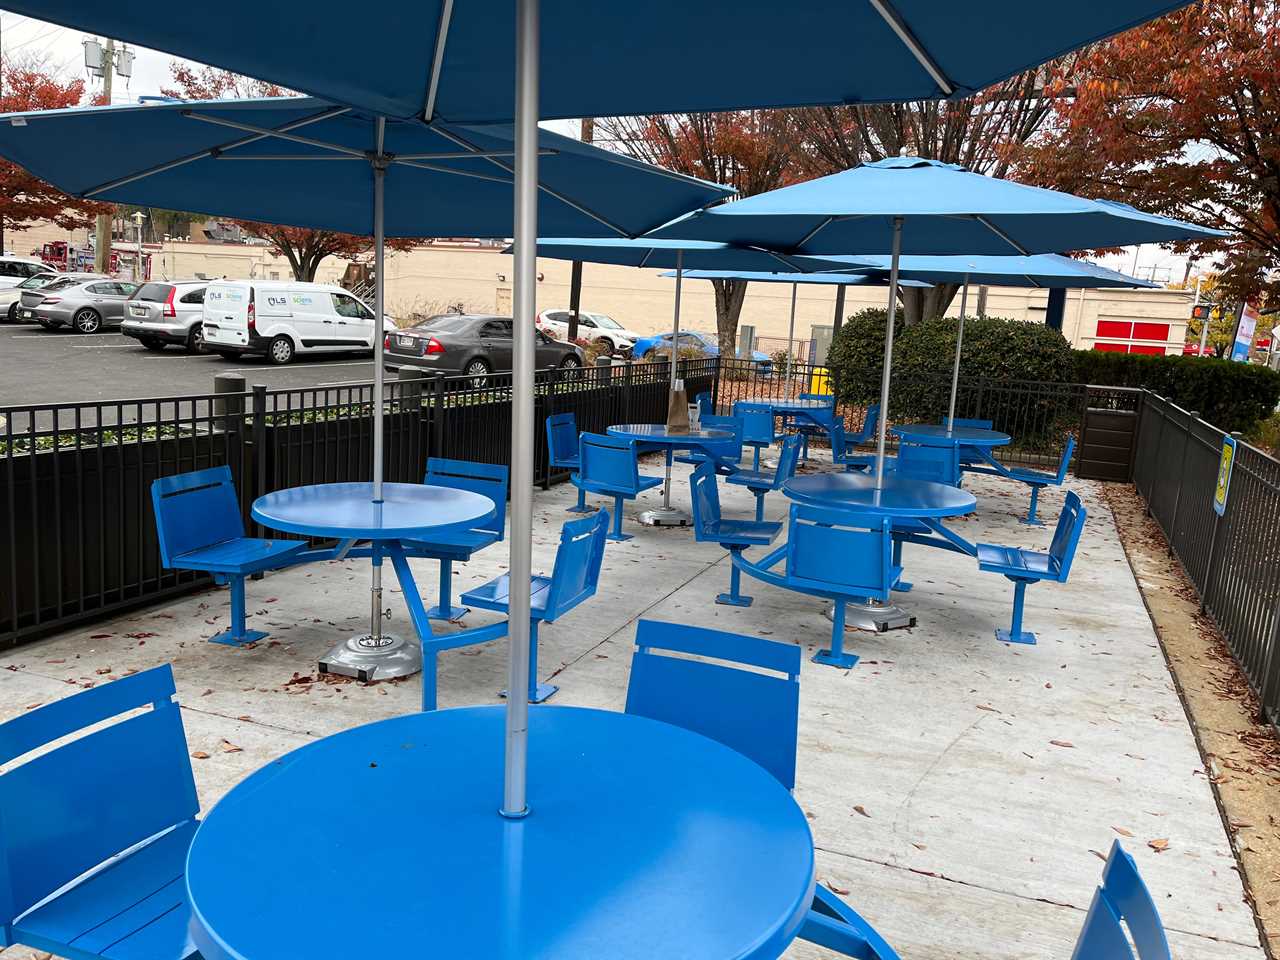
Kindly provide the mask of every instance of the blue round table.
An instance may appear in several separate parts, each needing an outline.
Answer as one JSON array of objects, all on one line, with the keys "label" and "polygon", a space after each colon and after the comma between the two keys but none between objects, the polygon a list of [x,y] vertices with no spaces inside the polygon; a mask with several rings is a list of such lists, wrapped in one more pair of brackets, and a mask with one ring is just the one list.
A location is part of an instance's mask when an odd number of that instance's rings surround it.
[{"label": "blue round table", "polygon": [[[431,628],[403,547],[403,541],[432,542],[432,536],[469,529],[493,517],[498,507],[490,498],[470,491],[421,484],[383,483],[383,501],[373,502],[373,483],[364,482],[309,485],[285,489],[262,496],[252,504],[252,518],[275,530],[340,541],[329,558],[345,558],[356,541],[369,541],[368,553],[373,565],[369,632],[343,640],[318,664],[321,672],[339,673],[365,681],[413,674],[423,667],[422,646],[432,638]],[[397,636],[383,633],[381,566],[387,556],[393,562],[419,643],[410,643]],[[424,703],[434,704],[434,656],[430,675],[424,675]]]},{"label": "blue round table", "polygon": [[649,445],[666,447],[666,468],[662,508],[643,512],[641,522],[649,525],[668,526],[684,526],[690,522],[689,515],[671,506],[670,499],[673,452],[680,449],[705,449],[709,445],[722,444],[733,439],[732,432],[716,429],[691,429],[683,431],[672,431],[664,424],[616,424],[607,428],[608,435]]},{"label": "blue round table", "polygon": [[1009,434],[989,429],[961,426],[954,427],[950,430],[943,424],[906,424],[892,427],[893,432],[904,440],[926,446],[969,446],[989,449],[993,447],[1007,445],[1012,441]]},{"label": "blue round table", "polygon": [[[572,707],[534,707],[529,711],[529,817],[517,821],[501,818],[504,720],[503,708],[484,706],[411,714],[355,728],[301,747],[257,771],[230,791],[209,813],[195,834],[186,866],[193,939],[205,960],[347,960],[353,956],[475,958],[498,960],[649,960],[692,956],[701,960],[762,960],[779,957],[797,933],[814,896],[814,849],[806,817],[787,790],[763,768],[715,741],[670,725],[624,714]],[[384,808],[394,803],[413,823],[390,842],[356,829],[334,830],[334,810]]]},{"label": "blue round table", "polygon": [[937,518],[966,514],[976,510],[976,498],[969,492],[946,484],[900,477],[892,473],[885,474],[881,488],[877,490],[874,476],[854,473],[823,473],[795,477],[785,482],[782,488],[785,495],[794,501],[811,505],[851,509],[875,515],[914,519]]}]

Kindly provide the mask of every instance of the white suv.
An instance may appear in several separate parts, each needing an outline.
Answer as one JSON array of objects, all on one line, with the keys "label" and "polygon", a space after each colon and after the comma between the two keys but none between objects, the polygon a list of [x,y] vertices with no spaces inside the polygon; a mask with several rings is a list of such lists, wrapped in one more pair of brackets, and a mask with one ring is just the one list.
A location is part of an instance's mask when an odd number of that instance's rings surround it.
[{"label": "white suv", "polygon": [[53,272],[51,268],[40,259],[27,257],[19,257],[7,255],[0,255],[0,289],[13,287],[38,274]]},{"label": "white suv", "polygon": [[142,284],[126,301],[121,333],[136,339],[149,350],[160,352],[168,344],[182,346],[192,353],[203,352],[202,323],[204,293],[209,281],[199,280],[182,280],[170,282],[153,281]]},{"label": "white suv", "polygon": [[[579,338],[594,342],[599,341],[607,344],[610,353],[629,354],[635,342],[641,335],[624,327],[607,315],[584,311],[579,311]],[[567,339],[571,312],[566,309],[543,310],[536,319],[536,326],[560,340]]]}]

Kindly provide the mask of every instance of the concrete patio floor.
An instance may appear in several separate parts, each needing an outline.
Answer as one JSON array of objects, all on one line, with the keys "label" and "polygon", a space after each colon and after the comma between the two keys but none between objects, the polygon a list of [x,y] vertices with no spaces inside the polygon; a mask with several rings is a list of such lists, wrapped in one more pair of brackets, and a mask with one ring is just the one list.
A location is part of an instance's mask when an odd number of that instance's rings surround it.
[{"label": "concrete patio floor", "polygon": [[[1072,481],[1091,514],[1067,585],[1037,584],[1028,589],[1027,626],[1039,635],[1036,647],[997,643],[992,630],[1009,624],[1013,585],[957,555],[909,545],[904,562],[915,589],[899,602],[918,618],[918,627],[879,635],[850,632],[846,645],[864,658],[850,671],[803,663],[797,800],[809,816],[818,851],[818,878],[844,896],[909,960],[1069,958],[1111,842],[1118,838],[1136,859],[1163,916],[1176,957],[1227,960],[1264,957],[1209,780],[1106,505],[1090,482]],[[249,650],[203,642],[227,622],[227,594],[214,589],[0,654],[0,718],[130,670],[172,661],[192,752],[203,810],[252,770],[309,739],[418,708],[418,679],[370,685],[318,681],[314,663],[336,640],[362,628],[368,604],[368,564],[351,560],[299,568],[249,583],[250,624],[272,635]],[[771,637],[814,652],[830,638],[817,600],[743,579],[756,604],[743,610],[712,603],[728,579],[728,555],[713,544],[695,544],[690,530],[640,528],[635,515],[661,497],[658,489],[628,505],[626,528],[636,539],[608,546],[598,596],[541,633],[540,674],[562,688],[552,702],[621,709],[637,618],[664,619]],[[1063,491],[1050,489],[1042,500],[1046,528],[1021,526],[1027,491],[999,479],[970,479],[980,509],[954,525],[966,538],[1046,550]],[[440,706],[495,702],[505,681],[506,641],[440,656]],[[572,487],[536,492],[534,568],[548,572]],[[458,593],[503,571],[507,548],[499,544],[456,572]],[[742,488],[721,485],[725,515],[747,516],[754,501]],[[434,601],[436,565],[415,562],[420,588]],[[390,595],[393,631],[409,628],[398,591]],[[810,959],[835,955],[799,942],[785,956]],[[673,500],[688,507],[687,474],[678,467]],[[767,514],[782,520],[789,501],[772,493]],[[471,626],[498,618],[479,610],[466,619]],[[9,960],[28,955],[14,947],[0,955]],[[1147,844],[1167,840],[1163,853]]]}]

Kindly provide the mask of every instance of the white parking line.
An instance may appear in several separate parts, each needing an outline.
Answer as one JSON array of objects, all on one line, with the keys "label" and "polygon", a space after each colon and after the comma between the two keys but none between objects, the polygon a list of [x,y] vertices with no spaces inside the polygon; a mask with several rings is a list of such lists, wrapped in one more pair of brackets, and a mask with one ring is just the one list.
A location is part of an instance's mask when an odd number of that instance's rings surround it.
[{"label": "white parking line", "polygon": [[280,372],[286,372],[294,370],[301,371],[336,366],[345,366],[367,364],[371,364],[371,361],[349,361],[340,362],[309,364],[302,364],[295,367],[272,367],[266,364],[248,368],[230,368],[227,372],[244,372],[249,371],[253,372],[276,369]]},{"label": "white parking line", "polygon": [[116,349],[131,348],[135,346],[134,344],[107,344],[105,345],[73,345],[73,349]]},{"label": "white parking line", "polygon": [[[38,339],[45,340],[49,342],[59,342],[48,334],[15,334],[9,339]],[[87,334],[79,334],[75,335],[75,339],[86,339],[90,337],[118,337],[121,335],[114,333]]]}]

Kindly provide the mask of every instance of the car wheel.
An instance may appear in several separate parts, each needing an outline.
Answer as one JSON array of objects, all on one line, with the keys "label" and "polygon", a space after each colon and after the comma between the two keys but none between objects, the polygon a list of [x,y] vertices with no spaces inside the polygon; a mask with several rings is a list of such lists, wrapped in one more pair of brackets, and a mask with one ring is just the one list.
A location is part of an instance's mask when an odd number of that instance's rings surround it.
[{"label": "car wheel", "polygon": [[148,350],[154,352],[160,352],[164,350],[166,345],[163,341],[153,338],[140,339],[141,344]]},{"label": "car wheel", "polygon": [[577,355],[569,354],[564,357],[559,365],[565,379],[572,380],[578,379],[581,375],[582,361]]},{"label": "car wheel", "polygon": [[93,309],[86,308],[77,312],[73,318],[73,327],[79,333],[87,335],[97,333],[102,325],[101,316]]},{"label": "car wheel", "polygon": [[267,357],[272,364],[283,365],[290,363],[294,359],[295,348],[291,339],[285,335],[279,335],[272,340],[268,348]]},{"label": "car wheel", "polygon": [[611,355],[615,352],[615,346],[612,341],[605,337],[599,337],[594,340],[593,344],[601,353]]},{"label": "car wheel", "polygon": [[7,322],[12,324],[17,322],[17,303],[15,302],[9,306],[6,314]]},{"label": "car wheel", "polygon": [[201,354],[207,352],[203,335],[203,327],[201,323],[196,323],[189,332],[186,343],[186,349],[188,353],[197,354]]},{"label": "car wheel", "polygon": [[469,362],[464,371],[465,375],[472,378],[471,385],[472,389],[483,389],[488,383],[487,377],[490,372],[490,367],[486,360],[478,358]]}]

